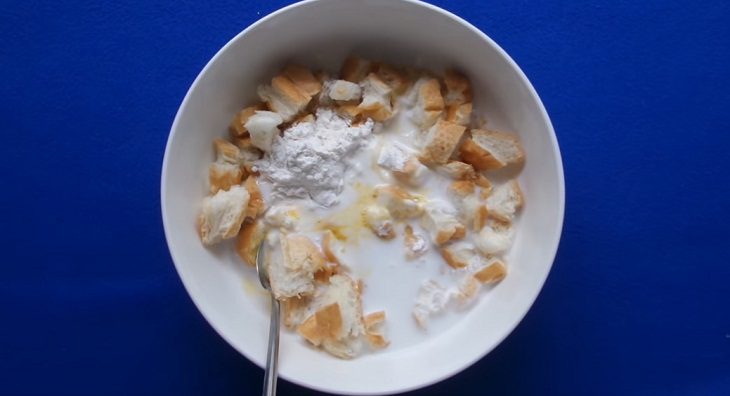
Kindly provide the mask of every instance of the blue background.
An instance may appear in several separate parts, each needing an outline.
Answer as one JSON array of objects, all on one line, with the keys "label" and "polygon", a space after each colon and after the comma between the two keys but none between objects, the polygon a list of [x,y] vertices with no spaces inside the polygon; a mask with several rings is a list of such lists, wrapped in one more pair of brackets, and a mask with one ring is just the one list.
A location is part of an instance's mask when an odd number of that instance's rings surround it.
[{"label": "blue background", "polygon": [[[567,205],[563,237],[553,271],[533,308],[512,335],[491,354],[464,372],[418,394],[526,394],[709,395],[730,394],[730,175],[727,152],[730,145],[730,3],[723,1],[550,1],[440,1],[436,3],[462,16],[490,35],[517,61],[540,94],[553,121],[562,150],[567,186]],[[262,371],[239,355],[210,328],[188,298],[174,270],[164,241],[159,204],[159,176],[168,130],[186,90],[210,57],[240,30],[286,2],[222,1],[54,2],[12,0],[0,5],[0,120],[3,139],[0,148],[2,274],[0,284],[0,394],[115,395],[259,395]],[[280,394],[316,394],[291,384],[280,383]]]}]

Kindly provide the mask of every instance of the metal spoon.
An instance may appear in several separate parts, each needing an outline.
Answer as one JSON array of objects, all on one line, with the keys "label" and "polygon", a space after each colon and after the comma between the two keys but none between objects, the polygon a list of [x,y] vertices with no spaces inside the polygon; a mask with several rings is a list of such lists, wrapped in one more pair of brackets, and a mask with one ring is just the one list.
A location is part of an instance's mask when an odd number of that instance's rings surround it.
[{"label": "metal spoon", "polygon": [[279,340],[280,318],[280,302],[275,298],[271,289],[267,265],[264,259],[264,243],[262,243],[257,251],[256,264],[256,268],[260,282],[265,289],[270,292],[271,300],[271,314],[267,355],[267,361],[265,369],[263,392],[262,396],[271,396],[276,395],[276,390],[278,371],[278,356]]}]

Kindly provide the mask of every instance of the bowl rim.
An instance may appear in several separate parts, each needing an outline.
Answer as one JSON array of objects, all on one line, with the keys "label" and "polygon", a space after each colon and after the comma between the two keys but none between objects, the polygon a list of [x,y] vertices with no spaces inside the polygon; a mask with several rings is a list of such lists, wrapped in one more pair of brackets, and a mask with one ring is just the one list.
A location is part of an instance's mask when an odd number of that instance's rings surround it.
[{"label": "bowl rim", "polygon": [[[470,367],[490,353],[508,337],[524,319],[541,292],[553,266],[562,234],[565,211],[565,181],[562,157],[556,135],[551,121],[543,103],[537,92],[525,74],[508,53],[486,34],[466,20],[451,12],[435,5],[419,0],[391,0],[422,7],[446,17],[463,26],[497,51],[514,71],[538,105],[539,114],[549,133],[549,137],[556,162],[558,190],[558,220],[552,233],[554,240],[547,246],[553,246],[549,255],[549,264],[544,276],[540,281],[540,285],[529,298],[530,302],[518,318],[490,348],[486,349],[456,369],[451,369],[434,376],[427,381],[416,384],[398,386],[386,391],[345,391],[302,381],[280,372],[280,377],[294,384],[318,391],[355,395],[376,395],[406,392],[427,387],[449,378]],[[188,89],[177,111],[166,142],[160,180],[160,206],[166,243],[176,271],[182,282],[186,292],[196,308],[218,335],[237,351],[259,367],[264,368],[264,360],[252,355],[241,349],[212,321],[191,291],[190,281],[182,271],[175,253],[172,248],[166,205],[167,198],[166,183],[168,170],[170,147],[177,130],[182,111],[188,104],[191,94],[207,71],[227,49],[254,29],[279,15],[298,7],[328,0],[304,0],[280,8],[258,19],[233,37],[215,53],[197,75]]]}]

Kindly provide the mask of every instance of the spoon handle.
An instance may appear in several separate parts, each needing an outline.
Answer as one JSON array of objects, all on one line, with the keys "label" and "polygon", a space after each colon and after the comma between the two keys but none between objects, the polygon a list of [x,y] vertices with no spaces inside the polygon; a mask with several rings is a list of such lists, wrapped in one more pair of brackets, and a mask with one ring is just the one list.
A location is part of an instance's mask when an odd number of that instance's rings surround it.
[{"label": "spoon handle", "polygon": [[280,326],[280,302],[271,294],[271,315],[269,333],[269,339],[267,355],[267,360],[264,379],[263,396],[272,396],[276,395],[276,389],[278,373],[278,357]]}]

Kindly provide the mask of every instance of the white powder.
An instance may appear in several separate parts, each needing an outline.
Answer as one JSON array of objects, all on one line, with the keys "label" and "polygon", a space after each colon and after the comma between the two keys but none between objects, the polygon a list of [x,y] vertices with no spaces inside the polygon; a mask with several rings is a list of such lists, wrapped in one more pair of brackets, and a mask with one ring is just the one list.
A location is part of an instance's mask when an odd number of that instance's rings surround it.
[{"label": "white powder", "polygon": [[350,122],[327,109],[319,109],[314,122],[299,123],[284,131],[283,136],[277,136],[270,151],[260,160],[256,162],[255,167],[272,185],[272,191],[275,196],[294,198],[310,198],[317,203],[326,207],[336,204],[343,189],[345,172],[350,165],[349,158],[369,141],[373,130],[373,123],[371,119],[360,125],[351,127]]}]

